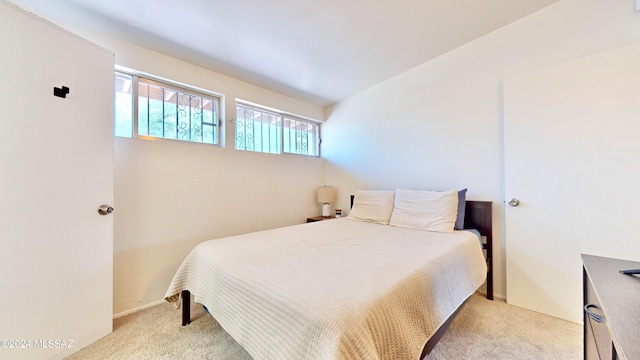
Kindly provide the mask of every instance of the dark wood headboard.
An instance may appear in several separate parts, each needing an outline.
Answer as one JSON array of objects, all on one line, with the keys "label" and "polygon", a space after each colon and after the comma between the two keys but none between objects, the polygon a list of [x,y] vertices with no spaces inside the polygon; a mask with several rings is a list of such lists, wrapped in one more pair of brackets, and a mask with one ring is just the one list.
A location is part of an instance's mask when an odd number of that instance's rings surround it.
[{"label": "dark wood headboard", "polygon": [[466,200],[465,213],[464,229],[476,229],[485,239],[483,243],[483,247],[485,251],[485,256],[487,264],[487,278],[486,283],[487,299],[493,300],[493,267],[492,256],[493,252],[492,237],[492,202],[488,201],[472,201]]},{"label": "dark wood headboard", "polygon": [[[473,229],[478,231],[485,239],[483,242],[483,247],[485,251],[485,256],[487,263],[487,278],[486,282],[487,288],[487,298],[493,301],[493,272],[492,255],[493,251],[492,238],[492,202],[488,201],[476,201],[466,200],[465,213],[464,229]],[[353,207],[354,199],[355,195],[350,195],[350,206]]]},{"label": "dark wood headboard", "polygon": [[[492,202],[486,201],[476,201],[466,200],[465,213],[464,229],[474,229],[479,231],[483,236],[492,237]],[[350,208],[353,207],[355,195],[350,195]]]}]

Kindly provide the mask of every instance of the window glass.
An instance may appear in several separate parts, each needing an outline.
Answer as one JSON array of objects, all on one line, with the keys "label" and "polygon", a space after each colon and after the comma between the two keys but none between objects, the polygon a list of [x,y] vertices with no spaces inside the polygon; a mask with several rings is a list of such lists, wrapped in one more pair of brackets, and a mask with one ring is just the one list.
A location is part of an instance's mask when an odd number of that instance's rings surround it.
[{"label": "window glass", "polygon": [[236,149],[250,151],[272,153],[281,153],[281,142],[282,122],[279,114],[254,107],[241,104],[236,104]]},{"label": "window glass", "polygon": [[[149,79],[116,72],[116,114],[115,118],[116,136],[135,136],[140,135],[195,142],[214,144],[219,144],[219,98]],[[134,121],[132,114],[137,114],[137,129],[133,127]],[[137,87],[137,97],[131,91]],[[129,85],[125,87],[127,80]]]},{"label": "window glass", "polygon": [[271,153],[290,153],[315,156],[319,155],[319,124],[315,122],[245,104],[236,103],[236,149],[240,150]]},{"label": "window glass", "polygon": [[114,114],[114,132],[116,136],[127,137],[133,137],[133,79],[130,75],[119,73],[115,73],[115,97],[114,101],[115,105]]},{"label": "window glass", "polygon": [[284,152],[291,153],[315,156],[318,156],[319,134],[319,126],[315,123],[312,122],[285,116],[284,119]]}]

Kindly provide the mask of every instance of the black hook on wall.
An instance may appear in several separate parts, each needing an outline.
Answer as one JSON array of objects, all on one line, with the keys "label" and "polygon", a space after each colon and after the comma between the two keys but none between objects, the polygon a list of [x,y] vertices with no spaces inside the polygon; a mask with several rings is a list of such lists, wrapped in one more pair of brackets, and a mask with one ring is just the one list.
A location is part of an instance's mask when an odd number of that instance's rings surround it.
[{"label": "black hook on wall", "polygon": [[66,95],[69,94],[70,90],[68,87],[64,86],[63,86],[60,88],[54,87],[53,92],[54,96],[60,97],[62,98],[66,98]]}]

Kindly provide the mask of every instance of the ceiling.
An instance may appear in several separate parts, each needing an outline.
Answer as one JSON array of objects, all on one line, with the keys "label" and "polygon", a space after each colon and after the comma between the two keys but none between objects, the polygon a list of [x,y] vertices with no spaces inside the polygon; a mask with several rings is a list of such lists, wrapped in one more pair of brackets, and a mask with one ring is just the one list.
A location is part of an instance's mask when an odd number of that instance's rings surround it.
[{"label": "ceiling", "polygon": [[553,3],[557,0],[261,0],[9,0],[20,6],[50,20],[69,24],[108,34],[266,88],[321,106],[329,105],[414,67]]}]

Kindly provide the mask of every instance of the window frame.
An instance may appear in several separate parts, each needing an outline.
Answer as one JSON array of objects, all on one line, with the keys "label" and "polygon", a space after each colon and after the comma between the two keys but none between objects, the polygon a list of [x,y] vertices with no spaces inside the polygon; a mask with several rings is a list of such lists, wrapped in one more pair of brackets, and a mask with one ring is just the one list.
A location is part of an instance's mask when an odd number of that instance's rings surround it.
[{"label": "window frame", "polygon": [[[166,79],[122,67],[116,66],[114,70],[114,77],[119,74],[131,77],[132,85],[132,102],[131,107],[133,127],[132,128],[131,138],[151,138],[155,140],[170,140],[209,145],[220,147],[223,142],[224,130],[222,129],[224,122],[222,121],[224,110],[224,95],[208,90]],[[212,122],[216,130],[215,132],[214,143],[159,136],[139,133],[139,87],[141,78],[144,83],[162,88],[166,88],[177,93],[182,93],[198,97],[209,100],[214,100],[218,102],[214,112],[217,117],[217,121]],[[114,136],[124,137],[126,136],[115,135],[115,128],[114,130]],[[114,88],[114,97],[117,90]],[[114,119],[114,128],[115,126],[115,117]]]},{"label": "window frame", "polygon": [[[283,111],[240,99],[236,99],[234,109],[236,113],[234,120],[235,124],[234,129],[234,149],[238,151],[243,151],[279,155],[286,154],[320,158],[321,154],[321,145],[322,141],[321,134],[321,126],[322,122],[314,119],[309,118],[288,112]],[[278,115],[280,122],[280,126],[279,143],[280,151],[275,153],[274,152],[239,149],[237,147],[238,134],[237,129],[238,115],[237,111],[238,105],[253,109],[270,114]],[[285,151],[285,119],[288,119],[312,125],[316,130],[316,135],[317,139],[314,143],[314,154],[309,154],[298,152]]]}]

